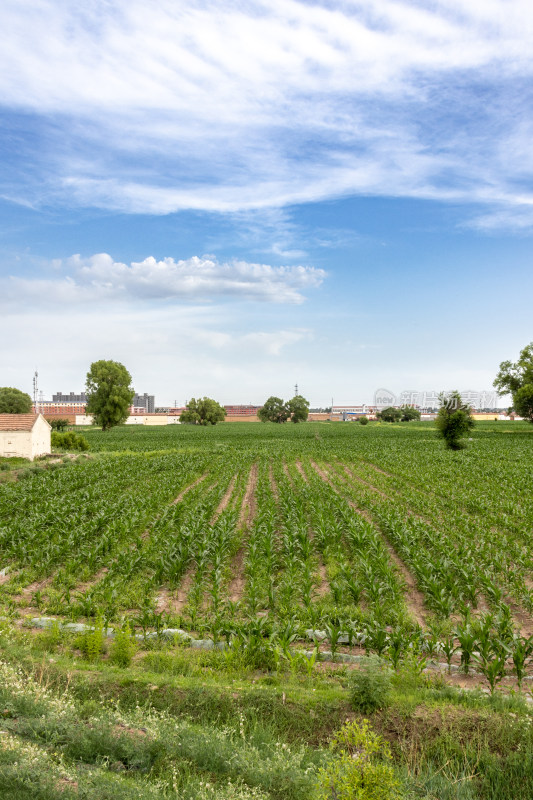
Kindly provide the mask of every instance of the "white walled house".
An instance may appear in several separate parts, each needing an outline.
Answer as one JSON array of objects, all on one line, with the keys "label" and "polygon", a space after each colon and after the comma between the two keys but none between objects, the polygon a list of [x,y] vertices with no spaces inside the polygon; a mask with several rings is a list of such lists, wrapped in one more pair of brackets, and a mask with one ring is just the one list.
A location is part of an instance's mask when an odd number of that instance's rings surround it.
[{"label": "white walled house", "polygon": [[22,457],[31,460],[38,456],[51,453],[51,427],[41,414],[29,413],[25,414],[0,414],[0,457]]}]

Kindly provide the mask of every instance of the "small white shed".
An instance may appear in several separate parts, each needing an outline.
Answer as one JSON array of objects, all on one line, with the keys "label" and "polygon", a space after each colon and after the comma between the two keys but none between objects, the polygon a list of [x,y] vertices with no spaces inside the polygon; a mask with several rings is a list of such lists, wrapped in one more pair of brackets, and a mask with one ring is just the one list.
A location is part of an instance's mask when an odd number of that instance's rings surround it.
[{"label": "small white shed", "polygon": [[26,414],[0,414],[0,457],[22,457],[31,460],[38,456],[51,453],[51,426],[41,414],[30,413]]}]

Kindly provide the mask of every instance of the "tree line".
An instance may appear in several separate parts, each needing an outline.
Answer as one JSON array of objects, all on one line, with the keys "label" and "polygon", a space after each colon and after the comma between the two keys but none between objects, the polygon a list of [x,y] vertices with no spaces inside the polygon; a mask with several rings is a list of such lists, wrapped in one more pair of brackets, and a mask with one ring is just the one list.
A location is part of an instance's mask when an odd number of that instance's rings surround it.
[{"label": "tree line", "polygon": [[[127,419],[134,394],[131,375],[123,364],[110,360],[101,360],[92,363],[86,378],[87,405],[85,410],[104,431],[122,423]],[[533,424],[533,341],[521,351],[517,362],[506,361],[502,362],[494,383],[500,395],[511,394],[514,412]],[[437,427],[450,447],[457,449],[459,441],[471,430],[473,423],[470,410],[462,401],[458,391],[448,396],[441,395],[440,406],[436,421]],[[287,401],[275,396],[269,397],[257,413],[262,422],[284,423],[288,421],[295,423],[307,421],[309,413],[309,402],[300,394]],[[226,410],[212,398],[204,397],[197,399],[193,397],[180,417],[181,422],[203,425],[214,425],[226,418]],[[0,387],[0,413],[31,413],[32,401],[30,395],[12,387]],[[378,416],[381,420],[391,422],[419,419],[421,414],[409,405],[398,408],[383,409]]]}]

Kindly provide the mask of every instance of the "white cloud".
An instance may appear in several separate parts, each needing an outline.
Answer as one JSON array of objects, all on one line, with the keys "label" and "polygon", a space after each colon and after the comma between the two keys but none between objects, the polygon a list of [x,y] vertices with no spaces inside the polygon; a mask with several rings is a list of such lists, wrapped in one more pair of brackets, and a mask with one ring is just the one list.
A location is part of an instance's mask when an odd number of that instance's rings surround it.
[{"label": "white cloud", "polygon": [[14,125],[32,125],[32,115],[39,115],[40,146],[32,148],[34,179],[4,193],[26,203],[74,202],[135,213],[165,214],[182,209],[229,211],[277,206],[351,194],[381,194],[471,201],[483,186],[514,197],[524,176],[524,153],[530,152],[531,104],[528,93],[533,70],[531,51],[533,16],[529,0],[442,0],[427,5],[411,0],[308,2],[293,0],[258,0],[247,4],[209,0],[188,5],[165,0],[154,5],[137,0],[88,0],[82,5],[60,0],[5,0],[0,55],[0,98],[5,108],[24,112]]},{"label": "white cloud", "polygon": [[324,270],[302,266],[273,266],[236,260],[222,264],[212,257],[196,257],[177,261],[170,257],[159,261],[152,257],[129,264],[114,261],[110,254],[100,253],[87,258],[75,255],[63,261],[57,260],[52,263],[51,275],[41,279],[10,277],[3,279],[4,288],[3,295],[5,302],[32,300],[41,303],[66,304],[127,299],[141,301],[155,301],[170,300],[201,302],[224,298],[232,298],[262,302],[300,304],[305,300],[302,291],[320,286],[326,275]]}]

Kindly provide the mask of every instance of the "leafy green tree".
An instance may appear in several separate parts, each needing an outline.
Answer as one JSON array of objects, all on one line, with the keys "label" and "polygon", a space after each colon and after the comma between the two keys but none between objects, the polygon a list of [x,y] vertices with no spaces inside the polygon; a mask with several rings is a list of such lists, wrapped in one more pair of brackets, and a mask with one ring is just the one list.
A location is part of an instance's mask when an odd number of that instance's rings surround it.
[{"label": "leafy green tree", "polygon": [[290,414],[290,418],[291,422],[296,423],[307,421],[309,413],[309,403],[302,395],[295,395],[287,404]]},{"label": "leafy green tree", "polygon": [[210,398],[205,397],[197,400],[193,398],[188,402],[187,409],[180,415],[180,422],[204,425],[214,425],[225,420],[226,414],[225,409],[214,400]]},{"label": "leafy green tree", "polygon": [[384,409],[377,415],[380,420],[387,422],[399,422],[402,416],[402,411],[398,408],[392,407],[388,407]]},{"label": "leafy green tree", "polygon": [[497,376],[493,384],[501,395],[511,393],[513,400],[513,407],[518,414],[533,424],[533,341],[523,348],[517,362],[506,361],[502,362]]},{"label": "leafy green tree", "polygon": [[62,418],[49,419],[51,427],[53,431],[66,431],[69,424],[69,420]]},{"label": "leafy green tree", "polygon": [[302,395],[296,395],[290,400],[286,402],[280,398],[273,396],[269,397],[263,406],[258,412],[259,419],[263,422],[285,423],[289,419],[295,423],[308,420],[309,408],[309,403]]},{"label": "leafy green tree", "polygon": [[416,420],[420,420],[420,411],[412,406],[407,405],[403,405],[400,409],[401,415],[401,421],[406,422]]},{"label": "leafy green tree", "polygon": [[17,414],[30,413],[32,410],[32,401],[30,395],[12,387],[0,387],[0,413],[10,413]]},{"label": "leafy green tree", "polygon": [[131,385],[131,376],[127,369],[121,363],[110,360],[101,360],[92,363],[86,379],[87,404],[86,413],[93,415],[95,423],[101,425],[103,432],[126,421],[129,415],[129,410],[135,393]]},{"label": "leafy green tree", "polygon": [[267,400],[263,406],[258,412],[259,419],[263,422],[285,423],[289,418],[291,413],[288,404],[280,398],[271,395]]},{"label": "leafy green tree", "polygon": [[471,414],[471,408],[467,405],[463,403],[461,396],[458,391],[454,391],[449,396],[442,394],[439,397],[440,406],[436,421],[436,425],[441,435],[444,439],[447,447],[453,450],[458,450],[464,447],[462,440],[471,430],[474,426],[475,422]]}]

